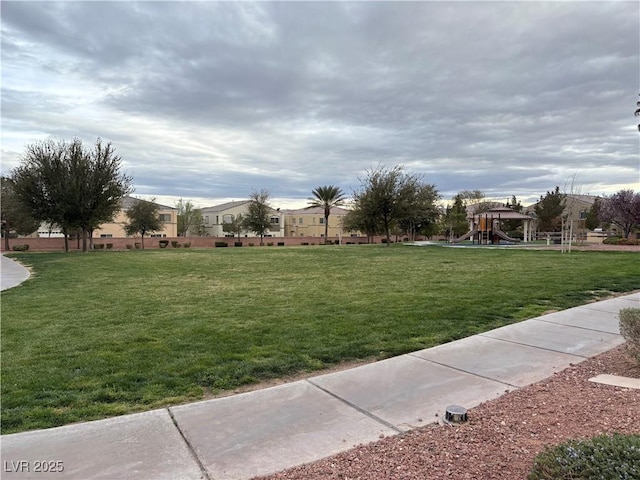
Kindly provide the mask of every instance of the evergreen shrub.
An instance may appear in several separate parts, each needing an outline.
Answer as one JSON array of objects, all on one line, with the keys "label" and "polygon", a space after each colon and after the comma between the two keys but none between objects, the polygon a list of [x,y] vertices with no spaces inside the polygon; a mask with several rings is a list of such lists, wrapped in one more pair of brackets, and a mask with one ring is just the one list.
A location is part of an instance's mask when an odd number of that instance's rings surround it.
[{"label": "evergreen shrub", "polygon": [[544,450],[535,457],[533,468],[526,479],[531,480],[573,480],[584,479],[631,480],[640,478],[640,435],[623,435],[615,433],[611,436],[603,435],[584,440],[571,440],[555,446],[546,446]]}]

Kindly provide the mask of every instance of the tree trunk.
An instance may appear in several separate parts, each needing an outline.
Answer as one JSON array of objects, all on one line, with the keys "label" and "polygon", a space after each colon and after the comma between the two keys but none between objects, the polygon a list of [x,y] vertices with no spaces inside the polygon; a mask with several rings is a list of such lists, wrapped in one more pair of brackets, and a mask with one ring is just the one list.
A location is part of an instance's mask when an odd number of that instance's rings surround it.
[{"label": "tree trunk", "polygon": [[10,248],[9,243],[9,233],[6,229],[4,233],[4,237],[5,251],[7,251],[8,252]]},{"label": "tree trunk", "polygon": [[571,253],[572,244],[573,230],[573,220],[570,220],[569,227],[569,238],[568,249],[568,253]]},{"label": "tree trunk", "polygon": [[325,244],[328,244],[328,221],[329,215],[327,214],[325,214]]},{"label": "tree trunk", "polygon": [[87,251],[87,234],[86,229],[84,226],[81,231],[82,233],[82,251],[86,253]]}]

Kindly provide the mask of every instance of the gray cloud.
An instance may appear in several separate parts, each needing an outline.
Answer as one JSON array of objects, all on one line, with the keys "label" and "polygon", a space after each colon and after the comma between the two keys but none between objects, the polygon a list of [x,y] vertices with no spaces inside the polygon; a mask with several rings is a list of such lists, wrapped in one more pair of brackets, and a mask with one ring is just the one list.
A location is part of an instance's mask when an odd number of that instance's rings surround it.
[{"label": "gray cloud", "polygon": [[2,77],[3,171],[13,167],[24,144],[52,135],[93,140],[98,136],[114,141],[141,194],[207,198],[241,198],[257,188],[268,188],[274,197],[306,199],[311,189],[322,184],[337,184],[350,193],[367,167],[400,163],[436,185],[446,198],[463,189],[479,189],[502,199],[514,194],[533,199],[576,175],[584,190],[595,194],[640,186],[637,133],[632,114],[638,91],[640,6],[632,2],[174,2],[2,2]]}]

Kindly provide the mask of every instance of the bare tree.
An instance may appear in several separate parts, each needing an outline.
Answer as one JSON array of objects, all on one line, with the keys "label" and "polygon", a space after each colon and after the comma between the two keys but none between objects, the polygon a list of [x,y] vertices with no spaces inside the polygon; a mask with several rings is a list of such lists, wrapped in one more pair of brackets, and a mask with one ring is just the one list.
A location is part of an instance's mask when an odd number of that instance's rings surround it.
[{"label": "bare tree", "polygon": [[640,193],[636,193],[632,190],[621,190],[612,195],[602,199],[600,210],[600,218],[605,223],[611,223],[619,227],[622,231],[625,238],[627,239],[633,228],[640,226]]},{"label": "bare tree", "polygon": [[185,201],[181,198],[176,204],[177,214],[177,227],[178,235],[185,237],[190,233],[195,232],[193,231],[199,232],[199,228],[202,224],[202,214],[200,209],[194,207],[193,203],[189,200]]}]

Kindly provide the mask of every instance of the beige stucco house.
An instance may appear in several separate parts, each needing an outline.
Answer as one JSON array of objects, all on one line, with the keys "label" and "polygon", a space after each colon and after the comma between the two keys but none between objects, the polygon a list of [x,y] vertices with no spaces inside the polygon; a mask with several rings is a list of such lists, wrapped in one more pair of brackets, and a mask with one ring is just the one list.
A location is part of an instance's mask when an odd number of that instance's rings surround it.
[{"label": "beige stucco house", "polygon": [[[202,208],[201,210],[203,221],[203,231],[205,236],[218,237],[233,237],[234,233],[228,233],[224,231],[224,224],[233,222],[239,214],[247,216],[250,200],[242,200],[240,201],[234,201],[214,206]],[[284,237],[284,216],[281,210],[270,208],[270,227],[269,232],[264,236],[271,237]],[[253,237],[255,232],[243,231],[240,236],[247,237]]]},{"label": "beige stucco house", "polygon": [[[137,202],[145,202],[147,201],[129,196],[125,196],[122,201],[121,208],[115,215],[112,221],[103,224],[93,232],[93,238],[127,238],[125,231],[125,226],[129,221],[126,212],[129,208]],[[163,223],[163,229],[156,232],[150,232],[147,236],[154,237],[177,237],[177,209],[165,205],[157,204],[160,218]],[[58,226],[42,223],[37,233],[38,238],[55,238],[64,236]]]},{"label": "beige stucco house", "polygon": [[[102,225],[93,232],[93,238],[126,238],[127,236],[124,229],[129,220],[126,215],[126,211],[137,202],[146,202],[148,201],[129,196],[123,198],[121,208],[114,217],[113,221]],[[177,237],[177,209],[166,205],[157,204],[160,218],[163,223],[163,229],[156,232],[150,232],[147,236],[154,237]]]},{"label": "beige stucco house", "polygon": [[[325,226],[324,209],[320,207],[314,207],[290,210],[284,210],[284,224],[286,236],[291,237],[324,237],[325,231]],[[333,207],[330,212],[328,226],[328,237],[357,236],[359,232],[344,231],[342,225],[345,217],[349,211],[343,208],[337,207]]]},{"label": "beige stucco house", "polygon": [[[597,197],[598,196],[589,195],[567,194],[565,198],[565,203],[564,214],[566,219],[576,222],[584,221],[588,212],[591,208]],[[523,213],[531,215],[535,217],[535,208],[539,202],[533,204],[525,207]]]}]

